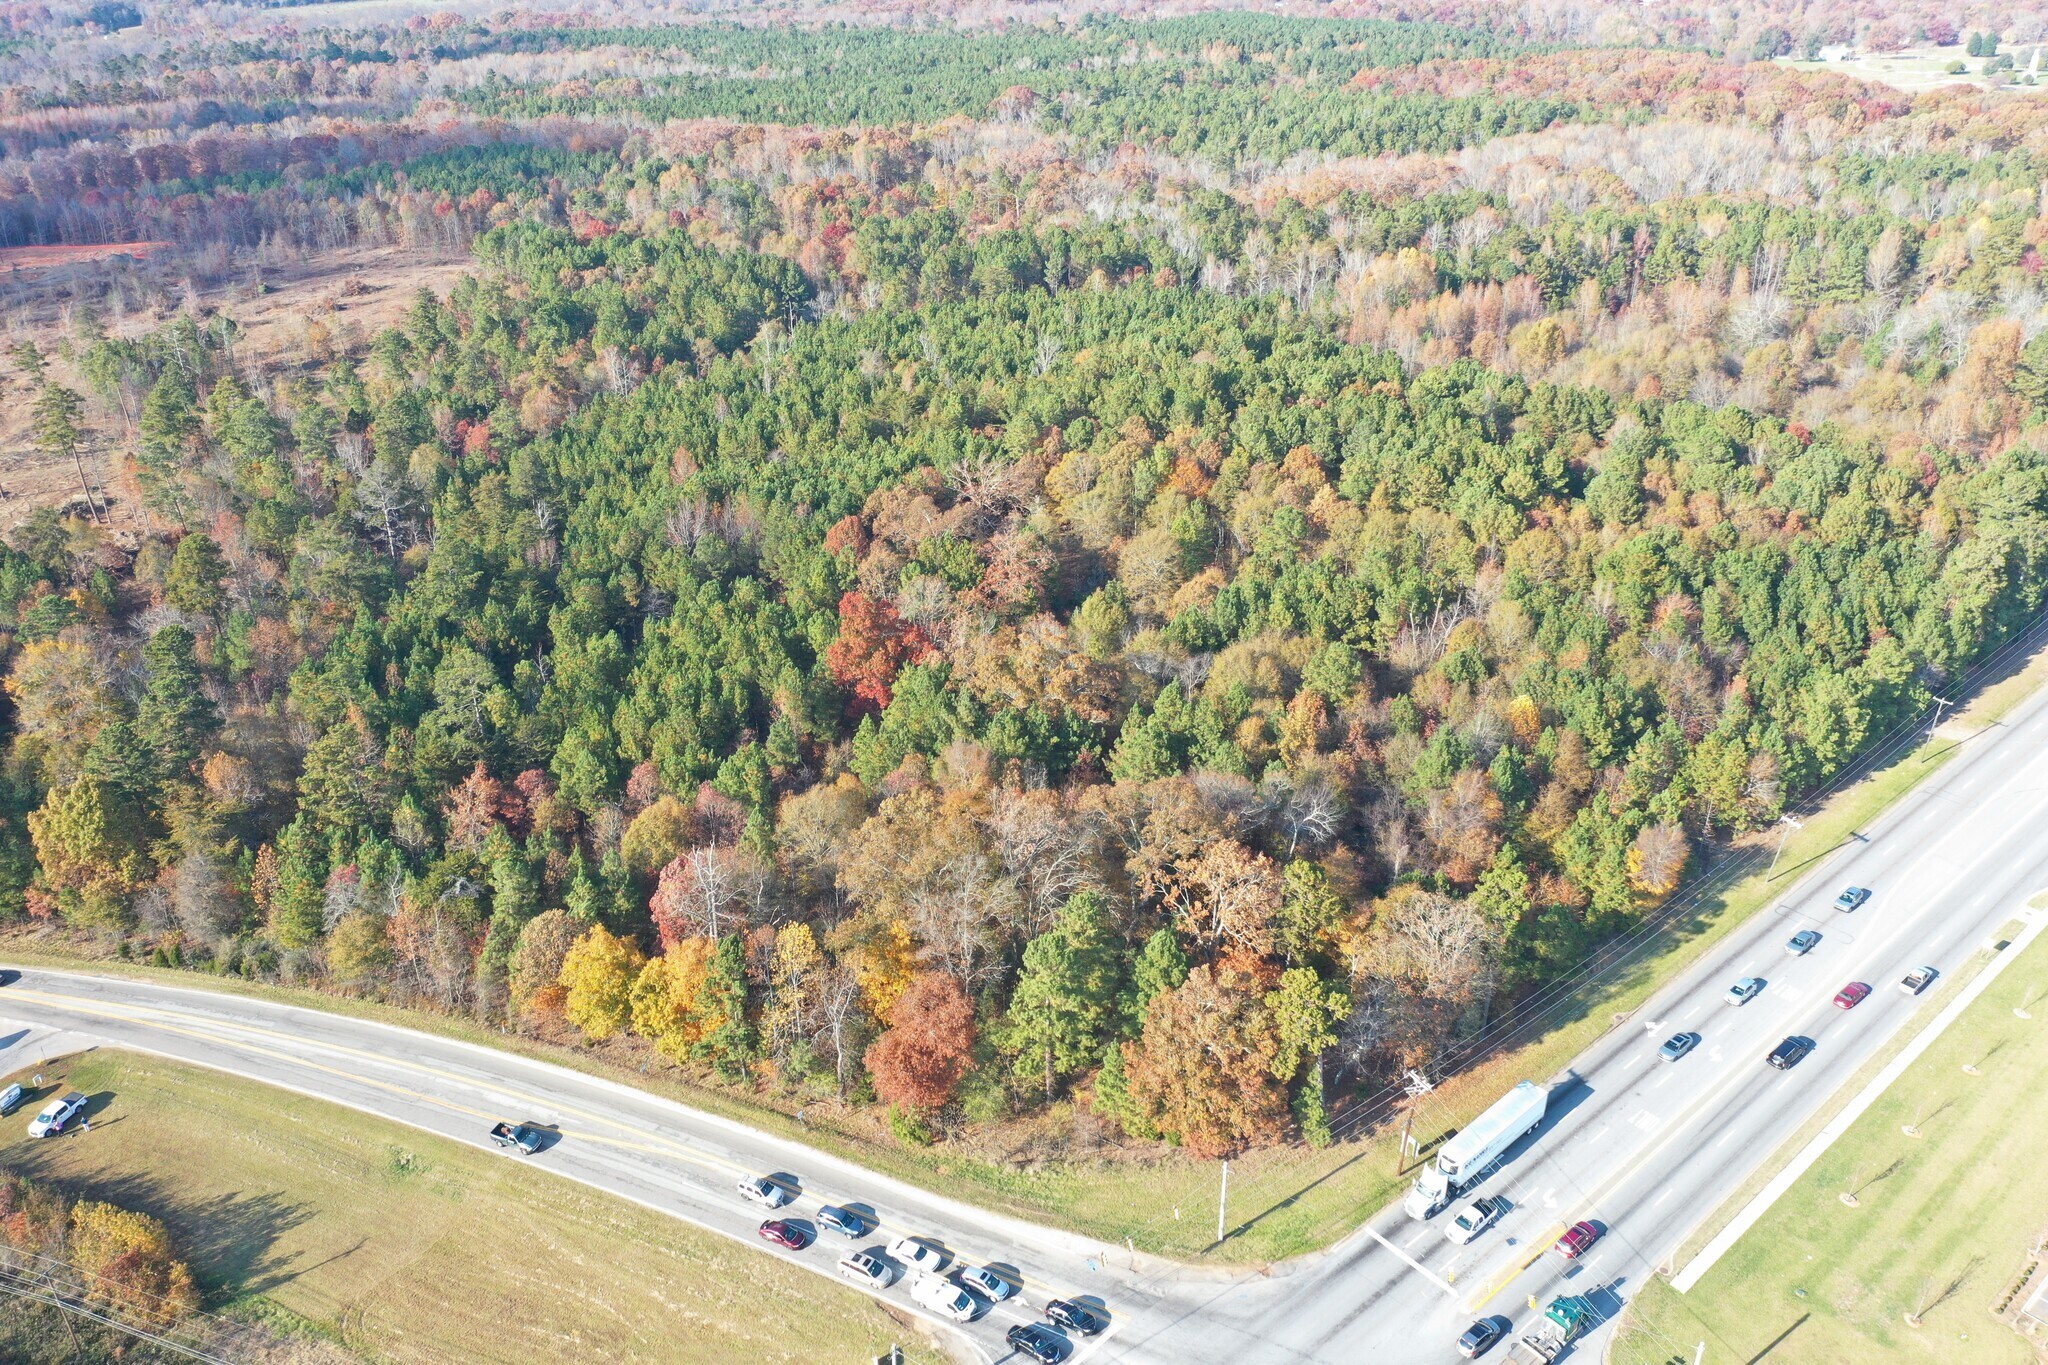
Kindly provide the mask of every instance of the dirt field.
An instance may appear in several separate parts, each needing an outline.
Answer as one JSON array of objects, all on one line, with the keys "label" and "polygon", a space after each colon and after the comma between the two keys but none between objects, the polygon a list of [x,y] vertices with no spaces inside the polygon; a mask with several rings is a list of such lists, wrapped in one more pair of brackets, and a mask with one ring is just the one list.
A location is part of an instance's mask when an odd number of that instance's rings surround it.
[{"label": "dirt field", "polygon": [[[1846,60],[1816,61],[1786,60],[1786,64],[1802,71],[1830,71],[1916,93],[1954,83],[1982,87],[1987,83],[1981,72],[1985,59],[1967,57],[1960,46],[1931,50],[1909,51],[1887,54],[1863,53]],[[2048,84],[2028,86],[2016,81],[2000,87],[2018,94],[2036,95],[2048,91]],[[1967,74],[1947,73],[1946,66],[1958,59],[1967,63]],[[2004,74],[2023,77],[2026,63],[2022,59],[2020,72]]]},{"label": "dirt field", "polygon": [[[202,309],[227,312],[242,327],[241,355],[264,368],[305,355],[313,323],[324,329],[332,346],[362,345],[403,313],[421,286],[444,295],[472,266],[470,260],[393,247],[351,249],[279,268],[252,270],[254,278],[190,293],[161,279],[138,284],[149,304],[107,319],[110,332],[134,336],[160,326],[192,296]],[[64,271],[89,272],[132,265],[138,249],[166,244],[144,243],[109,247],[0,249],[0,315],[6,318],[0,350],[31,339],[51,356],[55,380],[88,394],[87,470],[95,485],[114,494],[116,527],[133,525],[135,510],[120,488],[116,454],[131,437],[128,416],[96,399],[74,368],[53,357],[67,326]],[[80,498],[77,470],[69,460],[47,460],[31,443],[28,399],[33,387],[10,359],[0,359],[0,534],[20,523],[34,508]]]},{"label": "dirt field", "polygon": [[8,273],[77,265],[119,257],[141,260],[172,245],[167,242],[149,241],[126,243],[61,246],[28,246],[0,248],[0,272]]}]

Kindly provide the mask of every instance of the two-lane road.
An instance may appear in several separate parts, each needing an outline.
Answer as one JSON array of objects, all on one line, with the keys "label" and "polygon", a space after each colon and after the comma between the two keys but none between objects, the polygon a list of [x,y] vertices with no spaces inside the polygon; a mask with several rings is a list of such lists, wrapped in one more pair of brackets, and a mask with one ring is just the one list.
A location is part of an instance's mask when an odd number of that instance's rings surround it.
[{"label": "two-lane road", "polygon": [[[802,1188],[795,1218],[829,1202],[873,1208],[882,1223],[861,1247],[907,1233],[935,1238],[967,1262],[1012,1268],[1025,1282],[1021,1299],[993,1307],[965,1331],[965,1354],[1000,1359],[1008,1325],[1034,1318],[1047,1297],[1089,1297],[1107,1306],[1115,1324],[1104,1337],[1077,1343],[1071,1361],[1424,1364],[1455,1359],[1450,1343],[1478,1315],[1528,1322],[1527,1302],[1571,1287],[1611,1310],[1631,1297],[1694,1228],[1937,996],[1907,997],[1895,988],[1903,973],[1925,962],[1953,978],[2048,877],[2048,695],[2037,695],[1961,751],[1857,841],[1787,887],[1776,909],[1756,916],[1576,1060],[1543,1126],[1477,1193],[1506,1195],[1514,1210],[1468,1248],[1444,1238],[1445,1214],[1422,1224],[1391,1208],[1330,1252],[1266,1275],[1158,1262],[931,1194],[788,1140],[566,1068],[413,1030],[214,992],[90,975],[27,970],[0,992],[0,1040],[26,1025],[217,1067],[476,1144],[497,1117],[555,1125],[563,1139],[535,1160],[551,1170],[740,1239],[826,1274],[845,1245],[829,1236],[801,1254],[772,1250],[754,1236],[762,1215],[733,1191],[741,1175],[782,1174]],[[1606,1229],[1589,1256],[1569,1266],[1545,1250],[1562,1227],[1583,1217]],[[1765,1066],[1765,1053],[1788,1034],[1813,1038],[1814,1054],[1786,1073]],[[1675,1064],[1658,1060],[1657,1045],[1681,1029],[1703,1035],[1699,1048]],[[1722,1003],[1728,984],[1751,974],[1770,983],[1743,1006]],[[1849,882],[1872,888],[1870,903],[1847,915],[1828,903]],[[1852,979],[1875,988],[1853,1011],[1834,1007],[1833,994]],[[1823,934],[1810,954],[1789,957],[1784,942],[1801,927]]]}]

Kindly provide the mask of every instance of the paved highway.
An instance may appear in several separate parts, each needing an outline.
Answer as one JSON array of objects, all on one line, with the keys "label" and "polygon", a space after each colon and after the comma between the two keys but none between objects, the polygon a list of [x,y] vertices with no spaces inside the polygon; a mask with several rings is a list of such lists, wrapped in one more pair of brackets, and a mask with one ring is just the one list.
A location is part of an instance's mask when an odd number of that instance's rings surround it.
[{"label": "paved highway", "polygon": [[[1249,1281],[1212,1298],[1202,1317],[1243,1325],[1269,1361],[1449,1362],[1455,1337],[1480,1316],[1502,1316],[1523,1330],[1535,1317],[1527,1302],[1565,1292],[1588,1294],[1609,1316],[1674,1255],[1680,1243],[1894,1036],[1935,1014],[1941,986],[1915,998],[1897,990],[1899,978],[1923,963],[1942,970],[1949,987],[2034,894],[2048,887],[2048,693],[2036,693],[1997,726],[1965,742],[1936,774],[1848,846],[1788,883],[1782,897],[1576,1060],[1552,1099],[1552,1116],[1474,1194],[1506,1195],[1515,1209],[1469,1247],[1454,1247],[1443,1235],[1449,1213],[1420,1224],[1393,1208],[1279,1288]],[[1574,1266],[1546,1250],[1566,1226],[1583,1218],[1607,1230],[1592,1252]],[[1816,1050],[1788,1072],[1770,1069],[1765,1054],[1790,1034],[1813,1039]],[[1693,1053],[1674,1064],[1657,1057],[1664,1039],[1682,1030],[1703,1036]],[[1764,992],[1740,1007],[1723,1003],[1728,986],[1746,975],[1767,979]],[[1871,900],[1852,914],[1831,907],[1837,892],[1852,883],[1872,889]],[[1875,987],[1853,1010],[1835,1007],[1834,995],[1852,980]],[[1823,937],[1804,957],[1787,955],[1786,939],[1808,927]],[[1597,1359],[1604,1333],[1589,1339],[1574,1358]],[[1124,1339],[1133,1361],[1148,1343],[1132,1334]]]},{"label": "paved highway", "polygon": [[[1958,754],[1856,842],[1786,885],[1786,894],[1581,1056],[1556,1091],[1547,1121],[1477,1193],[1506,1195],[1514,1210],[1469,1248],[1452,1247],[1442,1235],[1448,1214],[1420,1224],[1390,1209],[1332,1251],[1261,1275],[1173,1266],[980,1210],[865,1171],[802,1145],[561,1067],[388,1025],[187,988],[28,968],[0,993],[0,1066],[51,1036],[139,1048],[256,1078],[479,1145],[497,1117],[555,1125],[562,1138],[536,1160],[550,1169],[827,1272],[846,1244],[828,1235],[802,1254],[768,1248],[753,1233],[762,1216],[733,1192],[740,1175],[778,1174],[803,1191],[789,1215],[802,1219],[827,1202],[873,1209],[881,1227],[862,1247],[905,1233],[934,1237],[967,1262],[1008,1267],[1025,1284],[1021,1300],[993,1306],[957,1340],[966,1359],[1003,1357],[1003,1330],[1055,1295],[1106,1304],[1115,1325],[1070,1358],[1106,1362],[1434,1362],[1455,1360],[1450,1342],[1477,1316],[1498,1315],[1526,1325],[1529,1297],[1582,1291],[1611,1313],[1672,1255],[1679,1242],[1909,1021],[1929,1015],[1940,990],[1913,999],[1894,988],[1903,973],[1925,962],[1954,978],[2048,878],[2048,843],[2036,835],[2048,810],[2048,694],[2036,695]],[[1591,1218],[1607,1230],[1599,1245],[1574,1267],[1544,1251],[1566,1223]],[[1764,1066],[1770,1047],[1794,1033],[1816,1041],[1815,1053],[1787,1073]],[[1680,1029],[1701,1033],[1702,1045],[1677,1064],[1658,1061],[1657,1045]],[[1754,974],[1770,984],[1739,1008],[1721,1002],[1730,982]],[[1850,915],[1828,904],[1850,882],[1873,889],[1869,903]],[[1804,957],[1787,956],[1783,942],[1799,928],[1817,928],[1823,941]],[[1852,979],[1876,988],[1855,1010],[1836,1009],[1833,994]],[[914,1312],[900,1287],[889,1298]]]}]

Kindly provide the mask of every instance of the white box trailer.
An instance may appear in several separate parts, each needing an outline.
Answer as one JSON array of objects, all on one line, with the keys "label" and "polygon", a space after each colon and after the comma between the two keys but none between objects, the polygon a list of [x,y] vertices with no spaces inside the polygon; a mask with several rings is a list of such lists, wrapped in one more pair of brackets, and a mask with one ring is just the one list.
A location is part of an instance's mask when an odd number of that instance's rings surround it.
[{"label": "white box trailer", "polygon": [[1546,1112],[1550,1089],[1525,1080],[1443,1145],[1422,1172],[1403,1206],[1412,1218],[1429,1219],[1479,1182],[1483,1175],[1511,1146],[1539,1126]]}]

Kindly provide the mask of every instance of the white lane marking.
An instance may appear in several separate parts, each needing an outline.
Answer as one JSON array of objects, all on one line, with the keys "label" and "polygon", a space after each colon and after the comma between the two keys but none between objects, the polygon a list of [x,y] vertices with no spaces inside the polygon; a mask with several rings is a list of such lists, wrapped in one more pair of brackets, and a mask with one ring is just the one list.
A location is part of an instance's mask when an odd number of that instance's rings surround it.
[{"label": "white lane marking", "polygon": [[1740,1135],[1740,1130],[1732,1129],[1715,1144],[1716,1149],[1726,1145]]},{"label": "white lane marking", "polygon": [[1440,1287],[1446,1295],[1455,1298],[1455,1293],[1450,1284],[1434,1273],[1405,1251],[1390,1241],[1375,1228],[1367,1227],[1371,1236],[1413,1269]]},{"label": "white lane marking", "polygon": [[1667,1201],[1675,1191],[1675,1187],[1668,1187],[1652,1202],[1652,1208],[1659,1207]]},{"label": "white lane marking", "polygon": [[2009,946],[1981,969],[1971,982],[1816,1135],[1670,1283],[1680,1293],[1688,1292],[1791,1186],[1804,1176],[1820,1158],[1939,1037],[2048,926],[2048,918],[2031,919]]},{"label": "white lane marking", "polygon": [[1408,1239],[1404,1245],[1411,1248],[1424,1239],[1432,1234],[1434,1230],[1424,1223],[1417,1231],[1416,1235]]}]

